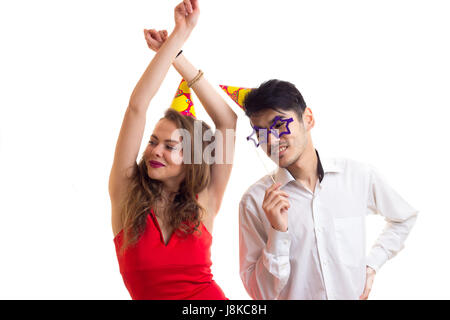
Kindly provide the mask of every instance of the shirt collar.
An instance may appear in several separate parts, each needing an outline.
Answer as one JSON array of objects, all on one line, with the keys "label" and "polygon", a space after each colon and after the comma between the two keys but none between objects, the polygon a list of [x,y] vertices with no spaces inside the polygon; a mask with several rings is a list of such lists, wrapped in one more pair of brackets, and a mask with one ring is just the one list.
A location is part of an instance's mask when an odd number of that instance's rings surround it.
[{"label": "shirt collar", "polygon": [[[319,178],[319,182],[322,182],[325,173],[336,172],[340,172],[342,169],[336,162],[334,159],[327,159],[321,160],[321,159],[317,150],[315,150],[316,152],[318,164],[317,167],[317,173]],[[278,168],[274,175],[275,181],[283,186],[291,181],[295,180],[291,173],[285,168]]]}]

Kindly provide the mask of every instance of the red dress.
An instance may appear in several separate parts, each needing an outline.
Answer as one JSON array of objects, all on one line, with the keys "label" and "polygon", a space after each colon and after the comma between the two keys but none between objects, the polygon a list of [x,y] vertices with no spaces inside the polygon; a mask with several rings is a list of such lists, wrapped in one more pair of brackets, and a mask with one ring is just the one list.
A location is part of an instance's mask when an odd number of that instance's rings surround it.
[{"label": "red dress", "polygon": [[181,235],[174,231],[166,246],[159,225],[152,209],[147,216],[147,224],[144,233],[135,245],[127,248],[123,256],[118,255],[123,239],[123,230],[118,233],[114,239],[115,246],[121,274],[125,284],[133,300],[227,300],[223,292],[213,279],[210,267],[212,263],[210,257],[210,249],[213,238],[202,222],[200,226],[201,234],[196,233],[188,235]]}]

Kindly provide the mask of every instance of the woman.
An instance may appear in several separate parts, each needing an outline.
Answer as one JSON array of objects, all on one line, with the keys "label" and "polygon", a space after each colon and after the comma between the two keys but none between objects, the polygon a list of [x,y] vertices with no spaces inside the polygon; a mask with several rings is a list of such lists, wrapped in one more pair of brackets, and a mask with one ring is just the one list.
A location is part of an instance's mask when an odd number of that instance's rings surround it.
[{"label": "woman", "polygon": [[[199,16],[198,0],[185,0],[175,8],[175,28],[168,38],[167,33],[161,32],[162,38],[153,38],[146,29],[147,42],[152,45],[157,52],[134,89],[123,122],[117,142],[109,183],[109,190],[112,206],[112,225],[118,260],[124,282],[133,299],[227,299],[220,288],[212,279],[210,255],[211,237],[214,218],[218,212],[231,171],[232,164],[194,164],[194,153],[199,150],[188,149],[179,129],[189,132],[194,140],[195,119],[170,109],[156,125],[141,161],[136,162],[144,131],[147,109],[172,64],[187,81],[193,82],[192,87],[216,126],[216,134],[220,133],[225,138],[225,129],[236,129],[236,115],[216,91],[186,59],[179,51],[196,24]],[[234,147],[225,149],[226,141],[222,141],[223,157],[228,160],[227,152],[234,153]],[[200,135],[210,128],[202,121]],[[203,142],[200,150],[202,154],[208,144]],[[193,164],[186,163],[186,159],[191,160]]]}]

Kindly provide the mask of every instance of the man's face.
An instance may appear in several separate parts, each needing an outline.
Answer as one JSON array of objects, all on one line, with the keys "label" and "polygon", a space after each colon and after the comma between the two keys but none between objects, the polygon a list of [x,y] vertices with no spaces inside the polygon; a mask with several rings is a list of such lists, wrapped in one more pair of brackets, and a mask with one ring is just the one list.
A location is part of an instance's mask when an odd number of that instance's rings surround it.
[{"label": "man's face", "polygon": [[[260,145],[270,158],[282,168],[287,168],[298,160],[306,147],[308,140],[307,132],[303,120],[299,120],[296,112],[292,111],[279,111],[268,109],[250,117],[251,124],[257,129],[262,128],[266,130],[256,130]],[[274,133],[270,130],[276,130]]]}]

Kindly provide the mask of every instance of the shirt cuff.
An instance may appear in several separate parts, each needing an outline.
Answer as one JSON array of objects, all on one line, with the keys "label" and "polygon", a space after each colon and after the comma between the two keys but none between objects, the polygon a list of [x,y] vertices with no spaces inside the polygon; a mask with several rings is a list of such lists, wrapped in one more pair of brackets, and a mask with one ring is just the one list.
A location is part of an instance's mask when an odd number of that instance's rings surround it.
[{"label": "shirt cuff", "polygon": [[281,290],[285,285],[289,277],[290,273],[290,260],[289,253],[291,240],[290,235],[288,231],[284,232],[278,231],[272,228],[268,232],[268,240],[266,246],[264,250],[263,259],[263,264],[268,271],[274,276],[280,280],[277,283],[277,292],[281,291]]},{"label": "shirt cuff", "polygon": [[381,267],[388,259],[388,255],[387,254],[382,247],[377,246],[372,248],[368,257],[367,258],[366,265],[372,268],[373,269],[377,272]]},{"label": "shirt cuff", "polygon": [[289,250],[291,242],[289,231],[283,232],[277,230],[271,227],[268,233],[268,239],[266,248],[267,252],[275,256],[289,256]]}]

